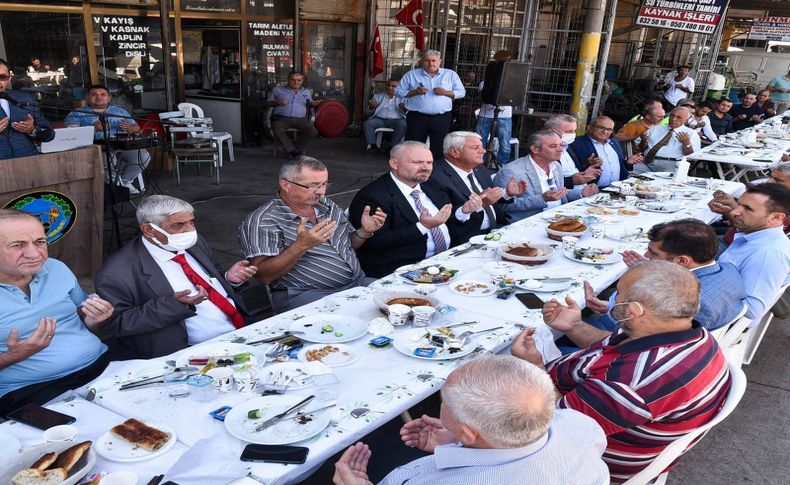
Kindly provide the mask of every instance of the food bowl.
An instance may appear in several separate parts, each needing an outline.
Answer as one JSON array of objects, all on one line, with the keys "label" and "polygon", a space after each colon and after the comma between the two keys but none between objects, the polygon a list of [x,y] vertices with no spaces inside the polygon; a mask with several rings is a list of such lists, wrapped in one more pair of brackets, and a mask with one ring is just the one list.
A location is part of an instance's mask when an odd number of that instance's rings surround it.
[{"label": "food bowl", "polygon": [[404,304],[410,307],[421,306],[430,306],[436,308],[441,305],[440,301],[435,298],[415,292],[401,291],[388,291],[375,294],[374,301],[381,312],[386,315],[388,306],[394,304]]},{"label": "food bowl", "polygon": [[588,225],[583,225],[583,230],[575,232],[569,232],[552,229],[547,226],[546,231],[548,235],[548,238],[557,241],[562,241],[562,237],[568,236],[581,237],[586,233],[588,229]]},{"label": "food bowl", "polygon": [[[521,242],[513,242],[501,245],[497,250],[498,253],[504,261],[507,261],[524,265],[538,265],[543,264],[550,259],[554,252],[554,248],[551,246],[543,244],[533,244],[528,241],[523,241]],[[526,244],[533,248],[543,251],[543,255],[537,256],[530,256],[514,254],[508,251],[524,245]]]}]

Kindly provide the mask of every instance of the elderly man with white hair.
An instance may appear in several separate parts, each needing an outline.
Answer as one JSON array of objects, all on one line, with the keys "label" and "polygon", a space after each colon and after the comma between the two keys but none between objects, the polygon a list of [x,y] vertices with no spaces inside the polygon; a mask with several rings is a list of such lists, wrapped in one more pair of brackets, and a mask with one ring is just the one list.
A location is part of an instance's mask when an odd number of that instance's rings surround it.
[{"label": "elderly man with white hair", "polygon": [[[561,331],[582,349],[548,363],[546,367],[560,395],[557,407],[574,409],[596,419],[608,437],[608,447],[602,458],[608,465],[613,483],[622,482],[642,470],[670,443],[714,418],[727,397],[731,382],[726,360],[714,337],[692,318],[699,312],[699,281],[692,272],[675,263],[653,260],[634,265],[618,280],[616,302],[607,312],[620,329],[614,334],[583,322],[579,308],[571,297],[566,297],[567,307],[552,299],[543,308],[544,322],[552,328]],[[542,367],[543,360],[535,345],[532,329],[526,329],[513,343],[512,354]]]},{"label": "elderly man with white hair", "polygon": [[[399,433],[405,445],[427,451],[430,455],[398,467],[387,475],[379,485],[494,484],[609,484],[609,475],[601,457],[605,441],[599,425],[576,411],[556,409],[554,387],[545,372],[533,365],[508,356],[488,356],[472,360],[451,372],[441,390],[442,402],[440,419],[424,416],[406,423]],[[370,485],[366,472],[371,453],[366,444],[358,443],[347,449],[336,465],[334,484],[339,485]]]},{"label": "elderly man with white hair", "polygon": [[677,107],[670,112],[668,125],[653,125],[642,137],[641,149],[645,160],[634,165],[633,172],[638,174],[647,172],[674,171],[675,162],[701,148],[701,139],[695,130],[684,125],[692,113],[687,107]]},{"label": "elderly man with white hair", "polygon": [[117,340],[110,345],[115,358],[150,358],[166,355],[244,326],[246,321],[238,308],[240,300],[233,289],[249,280],[258,269],[245,260],[237,262],[226,273],[221,270],[208,244],[196,231],[194,209],[187,201],[163,195],[154,195],[143,200],[138,206],[136,214],[141,234],[108,259],[96,275],[95,284],[98,294],[112,303],[117,311],[106,327]]}]

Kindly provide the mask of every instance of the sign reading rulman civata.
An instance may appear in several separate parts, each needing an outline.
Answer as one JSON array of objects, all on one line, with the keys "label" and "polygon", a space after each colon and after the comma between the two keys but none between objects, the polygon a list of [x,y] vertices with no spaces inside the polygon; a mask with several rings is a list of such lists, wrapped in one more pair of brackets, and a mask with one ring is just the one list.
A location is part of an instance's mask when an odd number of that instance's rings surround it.
[{"label": "sign reading rulman civata", "polygon": [[642,0],[635,24],[646,27],[662,28],[712,34],[723,19],[728,0]]},{"label": "sign reading rulman civata", "polygon": [[755,19],[752,24],[748,36],[748,40],[758,40],[777,41],[790,42],[790,17],[768,17]]}]

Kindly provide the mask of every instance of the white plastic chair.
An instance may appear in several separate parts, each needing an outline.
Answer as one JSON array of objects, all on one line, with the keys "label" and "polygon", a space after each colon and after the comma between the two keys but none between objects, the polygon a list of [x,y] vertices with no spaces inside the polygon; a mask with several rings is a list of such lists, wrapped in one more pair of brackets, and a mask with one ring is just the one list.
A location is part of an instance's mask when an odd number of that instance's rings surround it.
[{"label": "white plastic chair", "polygon": [[[235,161],[232,136],[229,132],[211,132],[206,134],[201,134],[199,133],[192,136],[198,136],[209,137],[216,141],[219,149],[219,165],[223,166],[223,143],[227,142],[229,158],[230,161]],[[204,110],[196,104],[183,102],[178,104],[178,109],[183,112],[185,117],[190,118],[195,117],[200,118],[204,118]]]},{"label": "white plastic chair", "polygon": [[376,140],[376,145],[380,150],[382,142],[384,133],[393,133],[394,129],[389,128],[385,127],[380,127],[375,130]]},{"label": "white plastic chair", "polygon": [[743,364],[748,365],[750,364],[774,316],[771,310],[781,297],[782,297],[790,284],[782,287],[777,295],[767,307],[766,313],[758,320],[756,325],[752,325],[748,331],[748,336],[744,355]]},{"label": "white plastic chair", "polygon": [[669,445],[643,470],[626,481],[623,485],[644,485],[648,484],[661,485],[666,483],[669,471],[663,471],[673,463],[694,445],[696,441],[731,414],[737,406],[745,393],[747,382],[745,374],[740,367],[739,363],[728,361],[728,366],[732,378],[731,387],[724,403],[718,414],[709,422],[676,440]]},{"label": "white plastic chair", "polygon": [[711,332],[729,361],[742,365],[746,346],[746,332],[751,323],[751,319],[745,316],[748,308],[744,302],[741,310],[736,318],[728,324]]}]

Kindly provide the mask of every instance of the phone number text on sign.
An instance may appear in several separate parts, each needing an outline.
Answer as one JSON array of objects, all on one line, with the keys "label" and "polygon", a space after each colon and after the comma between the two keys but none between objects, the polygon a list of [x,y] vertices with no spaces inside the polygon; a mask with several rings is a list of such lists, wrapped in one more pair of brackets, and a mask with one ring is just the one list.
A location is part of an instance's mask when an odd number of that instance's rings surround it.
[{"label": "phone number text on sign", "polygon": [[721,14],[726,5],[726,0],[643,0],[635,23],[640,26],[683,30],[701,33],[713,33],[722,18]]}]

